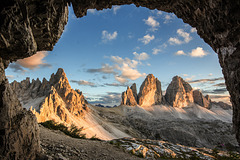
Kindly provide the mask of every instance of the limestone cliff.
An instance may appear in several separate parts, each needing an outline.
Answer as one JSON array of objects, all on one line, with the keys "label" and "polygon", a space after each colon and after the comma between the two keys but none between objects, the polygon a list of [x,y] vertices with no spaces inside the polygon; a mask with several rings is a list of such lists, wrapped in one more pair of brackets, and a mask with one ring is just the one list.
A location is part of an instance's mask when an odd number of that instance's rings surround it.
[{"label": "limestone cliff", "polygon": [[32,160],[36,158],[36,154],[40,152],[40,147],[39,128],[37,123],[36,118],[30,111],[23,109],[18,99],[17,100],[16,92],[14,92],[9,84],[7,79],[6,79],[4,70],[7,66],[9,62],[2,60],[0,57],[0,109],[0,150],[0,160],[19,159],[27,159]]},{"label": "limestone cliff", "polygon": [[189,83],[185,82],[181,77],[176,76],[174,77],[173,77],[171,82],[167,88],[165,98],[168,103],[172,106],[181,108],[186,106],[194,102],[193,96],[193,92],[192,88]]},{"label": "limestone cliff", "polygon": [[149,106],[157,104],[160,104],[162,101],[162,96],[161,83],[158,79],[153,76],[153,74],[149,74],[144,81],[141,86],[140,89],[138,96],[138,104],[141,106]]},{"label": "limestone cliff", "polygon": [[211,106],[211,101],[208,95],[205,97],[203,95],[199,90],[194,90],[193,93],[194,103],[195,103],[205,108],[209,109]]},{"label": "limestone cliff", "polygon": [[16,92],[20,100],[26,108],[30,108],[37,117],[38,122],[43,122],[47,120],[54,120],[58,122],[65,122],[70,124],[69,117],[75,116],[78,117],[83,117],[88,110],[87,106],[87,102],[84,97],[82,93],[78,90],[76,91],[72,89],[67,78],[65,73],[63,69],[59,68],[56,74],[52,74],[50,80],[48,81],[44,78],[42,82],[38,79],[36,80],[32,80],[31,84],[29,78],[19,83],[15,81],[11,84],[13,88]]},{"label": "limestone cliff", "polygon": [[[134,83],[131,87],[131,88],[128,87],[126,91],[122,93],[122,100],[121,104],[123,105],[136,106],[137,104],[136,89],[136,84]],[[134,87],[135,85],[135,89]]]}]

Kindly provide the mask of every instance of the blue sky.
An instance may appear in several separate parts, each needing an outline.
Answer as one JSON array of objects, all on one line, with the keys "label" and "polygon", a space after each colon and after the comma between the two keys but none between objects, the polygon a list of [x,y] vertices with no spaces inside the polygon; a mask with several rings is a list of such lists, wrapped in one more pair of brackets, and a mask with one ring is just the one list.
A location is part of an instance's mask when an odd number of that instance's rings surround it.
[{"label": "blue sky", "polygon": [[170,83],[173,76],[178,75],[190,82],[195,89],[201,89],[204,94],[211,94],[213,98],[222,98],[223,101],[227,100],[228,94],[225,87],[223,77],[216,53],[197,34],[196,30],[178,18],[173,14],[141,7],[138,8],[133,5],[126,5],[124,6],[115,6],[111,9],[107,9],[100,11],[92,9],[88,11],[87,16],[77,19],[73,13],[72,8],[69,8],[69,20],[66,26],[63,34],[53,50],[48,52],[43,51],[38,53],[33,57],[19,61],[10,65],[6,72],[10,82],[14,80],[20,81],[28,77],[32,79],[47,77],[45,78],[49,79],[51,74],[56,72],[59,67],[64,69],[73,89],[81,89],[89,101],[111,105],[119,103],[120,93],[126,90],[126,86],[136,82],[138,89],[148,73],[151,73],[162,82],[162,89],[166,90],[168,84]]}]

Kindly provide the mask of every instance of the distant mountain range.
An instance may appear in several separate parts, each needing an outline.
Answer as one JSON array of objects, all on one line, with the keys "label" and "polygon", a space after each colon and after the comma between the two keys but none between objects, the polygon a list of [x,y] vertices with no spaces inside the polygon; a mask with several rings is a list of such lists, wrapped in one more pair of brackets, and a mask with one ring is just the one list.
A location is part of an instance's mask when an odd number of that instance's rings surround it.
[{"label": "distant mountain range", "polygon": [[161,82],[150,73],[141,85],[139,93],[137,93],[136,83],[122,93],[122,101],[120,106],[108,108],[99,104],[94,106],[88,103],[80,90],[73,90],[70,85],[65,73],[63,69],[59,68],[56,74],[52,74],[49,81],[44,78],[41,82],[39,79],[30,81],[29,78],[20,82],[15,81],[10,84],[17,94],[19,99],[25,108],[30,109],[36,115],[38,122],[43,122],[49,120],[53,120],[58,123],[62,123],[68,126],[73,124],[79,127],[83,127],[83,132],[88,137],[95,136],[103,140],[107,140],[125,137],[147,138],[154,139],[167,140],[174,143],[179,143],[185,145],[199,147],[213,147],[219,143],[226,143],[232,147],[237,145],[234,135],[231,133],[232,123],[232,107],[222,102],[212,102],[208,96],[204,97],[200,91],[196,90],[194,91],[191,86],[180,77],[177,76],[173,77],[172,81],[168,87],[164,96],[162,93],[161,86]]},{"label": "distant mountain range", "polygon": [[149,74],[141,85],[139,93],[137,94],[136,84],[135,83],[130,87],[128,87],[126,91],[122,93],[122,98],[121,105],[135,106],[138,105],[144,107],[142,106],[164,105],[168,105],[173,107],[182,108],[186,107],[193,104],[196,104],[202,107],[209,109],[211,108],[213,103],[214,104],[226,110],[231,109],[233,108],[229,105],[223,102],[218,103],[216,102],[212,102],[209,96],[208,95],[204,96],[203,95],[200,90],[193,90],[190,84],[183,80],[181,77],[177,76],[173,77],[171,82],[167,88],[166,93],[164,96],[162,93],[161,86],[161,82],[156,78],[155,78],[153,74]]}]

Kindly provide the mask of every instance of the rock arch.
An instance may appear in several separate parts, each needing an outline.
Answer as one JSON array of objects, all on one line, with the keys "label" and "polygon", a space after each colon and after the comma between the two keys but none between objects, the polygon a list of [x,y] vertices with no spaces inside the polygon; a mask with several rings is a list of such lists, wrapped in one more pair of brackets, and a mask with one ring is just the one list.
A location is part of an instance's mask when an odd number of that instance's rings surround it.
[{"label": "rock arch", "polygon": [[[32,152],[37,152],[39,149],[38,129],[35,121],[31,114],[21,108],[19,103],[11,89],[5,76],[5,70],[10,62],[22,58],[28,57],[36,53],[36,51],[47,50],[51,50],[60,37],[67,22],[68,10],[68,5],[73,5],[75,16],[81,17],[86,15],[87,9],[91,9],[95,8],[99,10],[106,8],[110,8],[114,5],[134,4],[138,6],[146,7],[150,9],[156,9],[168,12],[172,12],[186,23],[190,24],[192,27],[196,27],[197,32],[204,41],[209,44],[218,55],[220,64],[226,81],[227,88],[231,96],[231,100],[233,107],[233,117],[234,131],[240,144],[240,41],[240,1],[230,0],[152,0],[63,0],[9,0],[1,3],[0,8],[0,97],[0,115],[4,115],[8,118],[6,120],[1,116],[0,121],[0,154],[8,158],[13,155],[16,159],[21,158],[21,156],[34,157],[34,153],[31,155],[25,154],[24,149],[21,145],[32,144]],[[17,132],[11,138],[7,133],[12,133],[16,118],[19,114],[25,116],[27,121],[31,121],[30,125],[34,128],[34,133],[26,137],[22,136],[24,144],[19,142],[18,147],[13,140],[14,136],[20,135],[22,131],[13,130]],[[30,133],[30,127],[25,133]],[[33,141],[25,140],[30,137]]]}]

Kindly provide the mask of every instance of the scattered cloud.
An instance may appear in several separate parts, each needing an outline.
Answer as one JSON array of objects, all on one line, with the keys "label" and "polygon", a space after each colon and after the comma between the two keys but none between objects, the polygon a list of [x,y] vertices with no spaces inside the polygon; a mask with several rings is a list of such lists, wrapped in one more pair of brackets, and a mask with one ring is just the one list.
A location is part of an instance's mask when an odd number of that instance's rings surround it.
[{"label": "scattered cloud", "polygon": [[178,35],[184,38],[184,42],[187,43],[189,43],[192,39],[192,38],[189,33],[186,32],[182,29],[178,29],[177,31]]},{"label": "scattered cloud", "polygon": [[196,28],[191,28],[190,32],[192,33],[197,32]]},{"label": "scattered cloud", "polygon": [[186,52],[185,54],[183,50],[180,50],[176,52],[175,55],[187,55]]},{"label": "scattered cloud", "polygon": [[150,31],[154,31],[158,30],[159,25],[160,26],[159,22],[158,22],[153,18],[155,17],[149,16],[148,19],[145,19],[142,21],[146,22],[144,23],[151,27]]},{"label": "scattered cloud", "polygon": [[153,35],[151,36],[148,34],[146,35],[142,38],[139,38],[138,40],[145,44],[145,45],[149,43],[151,43],[149,42],[155,39],[155,36]]},{"label": "scattered cloud", "polygon": [[192,50],[192,51],[189,55],[192,57],[203,57],[207,55],[208,53],[207,52],[202,49],[204,48],[198,47],[197,48]]},{"label": "scattered cloud", "polygon": [[211,93],[212,94],[223,94],[227,92],[227,89],[225,88],[218,88],[220,89],[206,90],[202,90],[202,93],[207,94]]},{"label": "scattered cloud", "polygon": [[[201,58],[209,54],[207,53],[209,52],[204,51],[203,48],[199,47],[197,47],[197,48],[192,50],[191,52],[187,54],[182,50],[177,51],[177,52],[174,54],[179,56],[180,55],[188,56],[196,58]],[[211,76],[211,74],[208,75]]]},{"label": "scattered cloud", "polygon": [[174,20],[175,16],[174,14],[166,14],[164,18],[164,22],[162,23],[166,24],[171,22],[173,18]]},{"label": "scattered cloud", "polygon": [[[122,57],[116,56],[111,56],[110,58],[112,62],[122,65],[124,63],[128,64],[130,67],[135,68],[137,67],[138,63],[138,61],[134,60],[132,60],[128,58],[123,59]],[[115,68],[120,68],[116,66]]]},{"label": "scattered cloud", "polygon": [[181,74],[185,77],[188,77],[190,75],[186,74]]},{"label": "scattered cloud", "polygon": [[87,12],[93,14],[94,14],[98,11],[95,9],[88,9]]},{"label": "scattered cloud", "polygon": [[95,83],[83,80],[75,81],[77,80],[71,80],[72,83],[75,83],[81,86],[81,85],[84,86],[96,87],[96,84]]},{"label": "scattered cloud", "polygon": [[159,53],[164,51],[164,49],[168,46],[166,45],[168,44],[164,43],[160,45],[155,48],[152,49],[153,52],[151,53],[155,55],[159,54]]},{"label": "scattered cloud", "polygon": [[219,83],[212,86],[219,87],[226,87],[226,84],[224,83]]},{"label": "scattered cloud", "polygon": [[119,83],[106,83],[103,85],[107,86],[120,87],[127,87],[128,85],[129,84]]},{"label": "scattered cloud", "polygon": [[179,45],[183,43],[183,42],[177,38],[175,37],[170,37],[168,41],[171,45],[176,45],[174,44]]},{"label": "scattered cloud", "polygon": [[133,54],[135,57],[134,58],[140,61],[141,61],[149,59],[149,55],[147,53],[143,52],[139,54],[137,52],[133,52]]},{"label": "scattered cloud", "polygon": [[108,31],[104,30],[102,32],[102,41],[105,43],[109,41],[111,41],[117,38],[118,33],[117,32],[117,31],[112,32],[114,33],[109,33]]},{"label": "scattered cloud", "polygon": [[13,70],[13,72],[15,72],[23,74],[26,72],[27,72],[27,71],[23,69],[23,67],[16,63],[11,63],[9,66],[9,68]]},{"label": "scattered cloud", "polygon": [[13,75],[6,75],[6,76],[8,79],[12,79],[16,77]]},{"label": "scattered cloud", "polygon": [[225,80],[224,79],[223,77],[218,77],[220,78],[205,79],[201,79],[188,81],[190,83],[202,83],[209,82],[213,82],[221,80]]},{"label": "scattered cloud", "polygon": [[136,69],[129,67],[129,65],[125,63],[123,63],[123,65],[120,69],[122,73],[121,72],[121,77],[127,78],[131,80],[135,80],[141,77],[143,77],[147,75],[144,73],[142,74]]},{"label": "scattered cloud", "polygon": [[101,68],[93,69],[87,69],[87,72],[90,73],[101,73],[110,74],[114,74],[117,72],[114,72],[114,67],[113,67],[108,64],[102,64],[102,67]]},{"label": "scattered cloud", "polygon": [[116,80],[122,84],[124,84],[129,81],[125,78],[121,76],[116,75],[115,78]]},{"label": "scattered cloud", "polygon": [[[168,41],[171,45],[178,45],[186,43],[189,43],[192,39],[192,38],[189,33],[186,32],[182,29],[178,29],[177,31],[178,37],[170,37]],[[183,40],[178,39],[181,37]]]},{"label": "scattered cloud", "polygon": [[39,51],[41,52],[38,52],[32,56],[27,58],[21,59],[17,61],[16,60],[16,64],[17,64],[25,68],[27,68],[32,70],[36,68],[45,67],[51,67],[52,65],[45,62],[44,58],[48,55],[48,52],[44,51]]},{"label": "scattered cloud", "polygon": [[213,74],[211,73],[209,73],[208,76],[213,76]]},{"label": "scattered cloud", "polygon": [[113,12],[116,16],[118,10],[122,7],[117,5],[112,7],[113,11]]},{"label": "scattered cloud", "polygon": [[151,50],[153,50],[152,54],[156,55],[162,51],[162,50],[158,48],[154,48]]},{"label": "scattered cloud", "polygon": [[90,98],[86,99],[91,103],[93,104],[97,104],[101,103],[99,104],[111,105],[120,104],[121,100],[121,93],[115,92],[107,92],[107,94],[101,95],[97,95],[97,98]]},{"label": "scattered cloud", "polygon": [[224,95],[217,95],[213,94],[212,96],[211,94],[209,95],[212,101],[216,101],[217,102],[221,101],[226,103],[230,105],[231,105],[230,99],[230,95],[222,94]]}]

